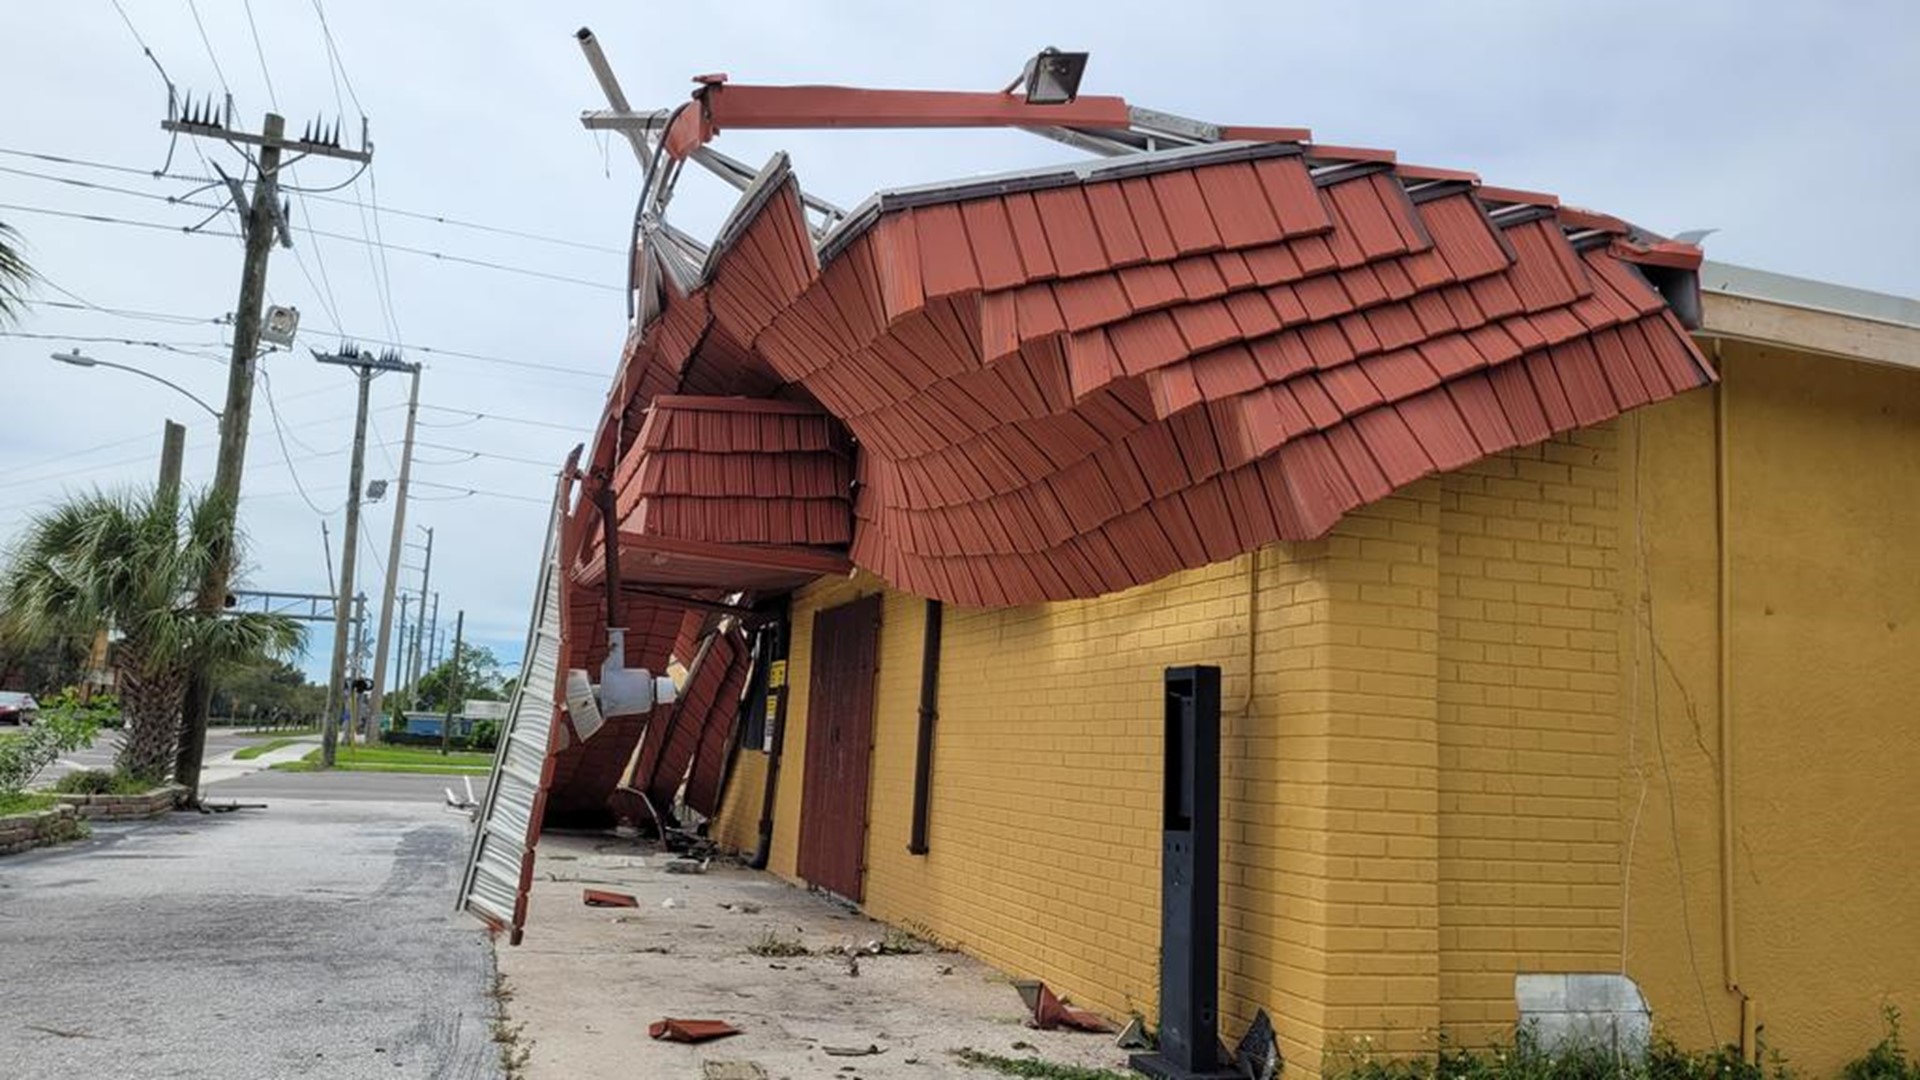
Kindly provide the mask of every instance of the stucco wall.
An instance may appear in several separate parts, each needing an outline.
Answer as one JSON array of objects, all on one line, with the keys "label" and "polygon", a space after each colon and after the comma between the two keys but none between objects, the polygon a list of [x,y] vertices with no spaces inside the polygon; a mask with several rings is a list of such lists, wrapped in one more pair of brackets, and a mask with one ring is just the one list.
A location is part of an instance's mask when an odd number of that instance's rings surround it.
[{"label": "stucco wall", "polygon": [[[1920,374],[1729,343],[1723,349],[1730,468],[1731,678],[1735,812],[1733,895],[1740,983],[1758,1003],[1763,1040],[1813,1072],[1830,1071],[1880,1037],[1879,1003],[1920,1009],[1920,864],[1912,855],[1920,818],[1912,777],[1920,774],[1920,544]],[[1633,843],[1627,960],[1673,1033],[1695,1043],[1738,1037],[1739,1005],[1723,985],[1720,907],[1718,678],[1712,399],[1697,394],[1642,413],[1636,481],[1644,496],[1644,529],[1628,517],[1627,553],[1643,548],[1651,609],[1639,611],[1638,716],[1630,708],[1621,807]]]},{"label": "stucco wall", "polygon": [[[990,610],[947,609],[928,855],[907,854],[924,602],[889,592],[881,628],[865,898],[872,914],[930,933],[1112,1015],[1155,1012],[1160,672],[1174,663],[1223,667],[1222,991],[1226,1030],[1239,1031],[1257,1006],[1275,1013],[1290,1063],[1312,1072],[1328,1039],[1368,1032],[1413,1051],[1440,1027],[1470,1043],[1510,1032],[1514,972],[1626,970],[1643,984],[1664,1029],[1692,1047],[1739,1038],[1739,1004],[1721,980],[1713,397],[1705,392],[1417,484],[1344,520],[1326,541],[1264,549],[1254,583],[1245,557],[1097,600]],[[1734,891],[1743,986],[1758,1000],[1766,1042],[1818,1074],[1873,1043],[1882,999],[1920,1008],[1920,869],[1905,848],[1920,832],[1920,804],[1906,795],[1920,762],[1910,703],[1920,699],[1920,555],[1920,374],[1729,347],[1737,854]],[[860,576],[817,583],[796,596],[786,754],[777,801],[773,870],[793,877],[802,782],[812,613],[882,587]],[[757,768],[738,775],[720,835],[751,839],[759,808]],[[1254,612],[1255,677],[1248,683],[1249,611]]]}]

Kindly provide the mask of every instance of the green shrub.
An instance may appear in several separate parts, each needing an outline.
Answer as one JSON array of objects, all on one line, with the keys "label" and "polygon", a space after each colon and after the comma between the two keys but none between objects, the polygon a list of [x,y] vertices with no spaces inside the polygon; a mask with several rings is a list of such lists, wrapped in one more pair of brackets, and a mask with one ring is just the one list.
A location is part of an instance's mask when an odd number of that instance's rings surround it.
[{"label": "green shrub", "polygon": [[38,774],[62,755],[91,745],[99,727],[98,717],[85,707],[75,708],[62,703],[63,694],[53,705],[43,707],[38,722],[17,735],[0,741],[0,795],[16,794],[24,789]]},{"label": "green shrub", "polygon": [[487,718],[474,721],[468,741],[474,750],[491,750],[497,747],[500,734],[500,725],[495,721]]},{"label": "green shrub", "polygon": [[96,769],[75,771],[62,777],[54,784],[52,790],[59,793],[97,795],[105,794],[122,795],[141,795],[153,789],[153,785],[122,773]]},{"label": "green shrub", "polygon": [[[1375,1055],[1369,1038],[1330,1048],[1324,1070],[1329,1080],[1793,1080],[1794,1074],[1777,1055],[1765,1066],[1745,1063],[1736,1046],[1697,1052],[1685,1051],[1667,1038],[1656,1039],[1644,1063],[1629,1060],[1598,1046],[1550,1052],[1540,1046],[1529,1031],[1521,1031],[1512,1045],[1498,1045],[1478,1050],[1452,1046],[1442,1037],[1434,1054],[1390,1059]],[[1874,1077],[1847,1078],[1851,1080],[1916,1080],[1920,1077]]]},{"label": "green shrub", "polygon": [[1920,1080],[1920,1061],[1907,1056],[1900,1034],[1901,1011],[1890,1003],[1882,1008],[1888,1034],[1883,1039],[1863,1055],[1846,1064],[1842,1073],[1843,1080]]},{"label": "green shrub", "polygon": [[54,791],[65,794],[85,794],[89,795],[106,794],[113,790],[116,777],[111,771],[98,769],[88,769],[70,773],[60,778],[53,786]]}]

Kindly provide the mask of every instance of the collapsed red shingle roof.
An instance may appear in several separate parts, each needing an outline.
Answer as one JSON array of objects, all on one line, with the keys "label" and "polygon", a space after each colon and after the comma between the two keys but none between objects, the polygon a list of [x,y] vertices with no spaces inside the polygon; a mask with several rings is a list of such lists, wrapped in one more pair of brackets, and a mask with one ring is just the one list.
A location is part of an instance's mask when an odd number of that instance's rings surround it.
[{"label": "collapsed red shingle roof", "polygon": [[[880,196],[815,257],[792,178],[778,175],[735,222],[702,287],[671,295],[638,347],[654,357],[624,407],[645,410],[644,386],[705,368],[708,380],[800,390],[844,424],[858,444],[853,562],[920,594],[976,605],[1098,595],[1218,560],[1273,540],[1319,537],[1344,514],[1412,480],[1703,385],[1714,378],[1656,287],[1634,264],[1663,268],[1697,262],[1698,250],[1640,236],[1613,218],[1559,208],[1550,196],[1475,187],[1465,174],[1397,167],[1382,153],[1271,143],[1215,147]],[[749,461],[704,494],[736,498],[752,532],[830,543],[820,505],[802,506]],[[721,355],[702,347],[703,334],[730,343]]]},{"label": "collapsed red shingle roof", "polygon": [[1233,556],[1268,542],[1323,536],[1343,514],[1412,481],[1713,382],[1668,298],[1686,309],[1700,252],[1535,193],[1481,187],[1470,173],[1397,165],[1386,152],[1280,142],[1222,144],[878,195],[817,247],[784,157],[776,156],[734,213],[698,274],[661,275],[658,314],[630,335],[574,516],[566,667],[596,668],[606,647],[605,550],[592,491],[614,489],[623,611],[630,665],[660,669],[708,653],[684,706],[621,722],[556,762],[554,807],[586,813],[603,804],[638,746],[636,781],[658,808],[691,776],[687,797],[704,814],[715,803],[746,665],[744,639],[691,621],[688,605],[782,591],[857,564],[905,590],[962,604],[999,605],[1099,595]]}]

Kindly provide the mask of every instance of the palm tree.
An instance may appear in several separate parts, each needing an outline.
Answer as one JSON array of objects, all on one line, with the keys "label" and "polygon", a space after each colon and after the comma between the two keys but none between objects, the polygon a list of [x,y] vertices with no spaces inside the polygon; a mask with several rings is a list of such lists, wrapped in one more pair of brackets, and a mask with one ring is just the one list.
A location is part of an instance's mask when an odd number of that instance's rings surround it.
[{"label": "palm tree", "polygon": [[18,233],[4,223],[0,223],[0,326],[16,320],[24,303],[25,289],[35,275],[17,246]]},{"label": "palm tree", "polygon": [[123,635],[116,652],[120,700],[127,727],[117,766],[134,778],[153,783],[164,782],[175,755],[186,676],[196,662],[217,663],[292,656],[302,645],[303,632],[297,623],[282,616],[253,613],[208,614],[195,610],[194,596],[208,565],[220,552],[224,517],[211,499],[195,500],[183,513],[176,498],[164,492],[94,493],[76,496],[31,520],[0,568],[0,635],[31,642],[62,633],[89,635],[104,627]]}]

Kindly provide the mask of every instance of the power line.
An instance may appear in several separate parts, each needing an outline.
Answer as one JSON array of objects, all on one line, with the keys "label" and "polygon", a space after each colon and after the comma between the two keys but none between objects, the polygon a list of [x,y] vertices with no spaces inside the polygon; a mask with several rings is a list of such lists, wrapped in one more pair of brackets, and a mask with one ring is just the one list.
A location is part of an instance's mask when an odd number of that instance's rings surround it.
[{"label": "power line", "polygon": [[109,224],[152,229],[169,232],[239,239],[241,234],[234,232],[211,231],[188,226],[180,226],[121,218],[108,215],[100,215],[5,203],[0,203],[0,209]]},{"label": "power line", "polygon": [[145,41],[118,0],[109,0],[145,55],[153,64],[163,81],[171,92],[174,86],[173,82],[152,50]]},{"label": "power line", "polygon": [[323,32],[323,37],[330,64],[330,74],[337,73],[335,95],[338,100],[339,82],[344,82],[348,93],[354,102],[356,108],[364,115],[365,111],[354,89],[344,64],[339,57],[339,52],[324,10],[321,0],[313,0],[313,5]]},{"label": "power line", "polygon": [[[385,246],[393,250],[446,262],[472,266],[508,273],[608,291],[622,291],[624,286],[514,266],[422,248],[394,244]],[[186,226],[178,226],[122,218],[6,203],[0,203],[0,209],[39,214],[94,222],[227,238],[242,238],[237,232],[215,231]],[[307,227],[304,231],[309,235],[360,244],[370,244],[366,239]]]},{"label": "power line", "polygon": [[[618,255],[627,253],[621,247],[553,236],[510,227],[484,223],[462,218],[390,206],[372,207],[374,214],[400,217],[571,248]],[[0,155],[8,155],[85,168],[90,168],[156,179],[167,179],[203,185],[220,184],[217,179],[140,168],[78,158],[0,147]],[[308,199],[345,206],[356,205],[353,199],[307,191]]]},{"label": "power line", "polygon": [[224,92],[231,98],[232,92],[217,57],[212,47],[194,0],[186,1],[204,47],[211,62]]},{"label": "power line", "polygon": [[551,500],[480,489],[438,483],[430,481],[416,479],[411,482],[415,485],[473,495],[517,501],[546,506],[551,504]]},{"label": "power line", "polygon": [[[540,467],[556,473],[559,469],[554,462],[507,455],[486,451],[421,441],[416,441],[417,447],[465,453],[473,456],[467,460],[475,458],[484,458]],[[464,461],[451,462],[427,463],[425,464],[450,465],[464,464]]]},{"label": "power line", "polygon": [[116,185],[106,184],[53,174],[5,166],[0,166],[0,172],[53,182],[78,188],[103,191],[203,210],[215,210],[224,209],[224,205],[216,207],[209,204],[190,201],[190,196],[178,197],[143,191]]},{"label": "power line", "polygon": [[[500,422],[540,427],[569,432],[577,433],[584,430],[579,426],[540,420],[433,405],[422,403],[419,408],[470,416],[476,420],[491,420]],[[455,426],[453,425],[433,425],[437,426]]]},{"label": "power line", "polygon": [[274,397],[271,380],[263,366],[259,371],[277,441],[289,473],[301,498],[312,512],[323,519],[328,518],[333,511],[322,509],[308,493],[288,449],[286,436]]},{"label": "power line", "polygon": [[156,349],[176,354],[225,362],[225,358],[195,349],[221,348],[225,342],[196,343],[179,343],[98,335],[55,334],[8,329],[0,331],[0,337],[96,344],[115,344]]},{"label": "power line", "polygon": [[252,40],[271,103],[276,111],[279,109],[276,92],[261,43],[251,5],[251,0],[243,0],[243,6]]}]

